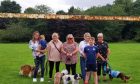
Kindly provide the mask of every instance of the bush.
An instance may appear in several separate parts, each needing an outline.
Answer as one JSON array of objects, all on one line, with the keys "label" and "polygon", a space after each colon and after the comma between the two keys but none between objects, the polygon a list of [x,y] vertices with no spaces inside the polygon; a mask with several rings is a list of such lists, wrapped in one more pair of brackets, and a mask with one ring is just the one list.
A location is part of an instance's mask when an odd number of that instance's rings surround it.
[{"label": "bush", "polygon": [[137,34],[134,40],[138,42],[140,42],[140,32],[138,33]]},{"label": "bush", "polygon": [[24,28],[21,26],[19,25],[21,24],[12,24],[10,25],[9,25],[7,29],[3,30],[0,31],[0,42],[24,42],[29,41],[30,37],[31,39],[32,34],[32,30],[28,28]]}]

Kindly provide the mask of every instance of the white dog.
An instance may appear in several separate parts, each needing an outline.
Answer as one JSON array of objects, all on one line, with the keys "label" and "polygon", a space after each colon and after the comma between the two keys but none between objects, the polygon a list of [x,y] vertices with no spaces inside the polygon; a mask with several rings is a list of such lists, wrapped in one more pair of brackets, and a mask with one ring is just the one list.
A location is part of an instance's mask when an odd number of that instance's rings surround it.
[{"label": "white dog", "polygon": [[73,75],[65,75],[62,77],[63,81],[63,84],[68,84],[70,80],[72,83],[73,84],[79,84],[79,80],[82,78],[81,74],[77,74]]},{"label": "white dog", "polygon": [[54,77],[54,84],[60,84],[61,82],[61,80],[63,76],[68,74],[68,71],[66,70],[62,70],[62,72],[57,72]]}]

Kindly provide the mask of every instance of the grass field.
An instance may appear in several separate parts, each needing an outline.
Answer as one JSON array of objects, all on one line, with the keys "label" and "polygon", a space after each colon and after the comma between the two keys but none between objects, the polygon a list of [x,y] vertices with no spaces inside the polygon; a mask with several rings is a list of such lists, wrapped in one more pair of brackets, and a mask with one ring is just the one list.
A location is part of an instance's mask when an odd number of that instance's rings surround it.
[{"label": "grass field", "polygon": [[[34,64],[30,49],[28,49],[28,45],[26,44],[0,44],[0,84],[33,84],[32,82],[32,78],[24,77],[22,77],[18,75],[20,66],[26,64]],[[133,78],[126,84],[139,84],[140,80],[140,44],[136,43],[127,43],[129,44],[123,43],[113,43],[111,44],[110,45],[111,52],[110,59],[110,63],[113,69],[122,71],[131,76]],[[110,82],[110,81],[106,83],[102,82],[98,83],[101,84],[125,84],[119,79],[114,79],[114,80]],[[45,73],[45,82],[43,83],[38,82],[34,84],[54,84],[52,83],[48,83],[47,80],[48,77]],[[78,63],[77,68],[77,73],[80,73],[80,67]],[[63,66],[65,65],[61,64],[61,69],[65,67]],[[93,84],[91,79],[91,83],[89,84]],[[83,82],[79,83],[82,84],[82,83]]]}]

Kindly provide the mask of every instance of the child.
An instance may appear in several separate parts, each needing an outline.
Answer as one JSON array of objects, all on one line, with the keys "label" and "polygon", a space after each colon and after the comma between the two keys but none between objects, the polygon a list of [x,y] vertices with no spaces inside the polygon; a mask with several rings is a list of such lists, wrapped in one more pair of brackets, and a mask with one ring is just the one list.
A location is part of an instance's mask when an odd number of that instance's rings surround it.
[{"label": "child", "polygon": [[[45,39],[45,36],[44,35],[40,35],[40,39],[39,43],[40,47],[39,45],[38,50],[43,50],[48,46],[46,45],[47,43]],[[39,52],[37,52],[37,56],[38,56],[42,53]]]},{"label": "child", "polygon": [[89,46],[85,47],[84,50],[85,56],[84,56],[86,59],[86,75],[85,84],[88,84],[89,76],[90,76],[90,72],[93,72],[94,79],[94,83],[97,84],[98,84],[97,73],[96,60],[97,57],[99,57],[104,61],[106,60],[98,53],[98,49],[97,48],[94,44],[95,42],[95,38],[93,37],[91,37],[89,41]]}]

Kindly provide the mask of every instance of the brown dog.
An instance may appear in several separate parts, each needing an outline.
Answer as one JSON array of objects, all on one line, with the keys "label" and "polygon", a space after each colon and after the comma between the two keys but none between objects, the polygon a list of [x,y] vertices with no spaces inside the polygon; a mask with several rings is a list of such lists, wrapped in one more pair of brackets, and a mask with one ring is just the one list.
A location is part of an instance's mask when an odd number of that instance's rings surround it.
[{"label": "brown dog", "polygon": [[19,74],[23,76],[25,76],[32,77],[33,75],[33,74],[35,67],[30,65],[25,65],[21,66]]}]

